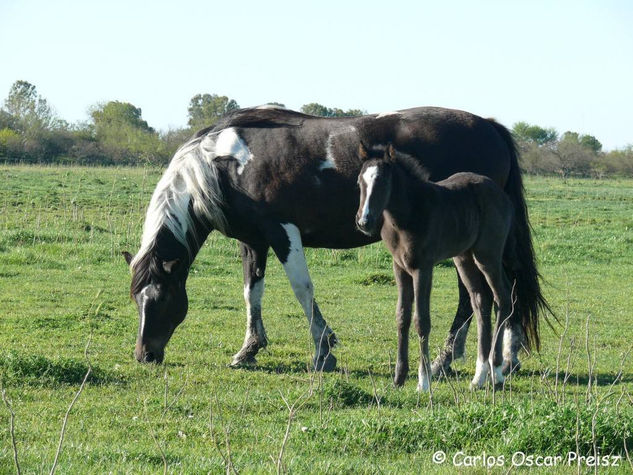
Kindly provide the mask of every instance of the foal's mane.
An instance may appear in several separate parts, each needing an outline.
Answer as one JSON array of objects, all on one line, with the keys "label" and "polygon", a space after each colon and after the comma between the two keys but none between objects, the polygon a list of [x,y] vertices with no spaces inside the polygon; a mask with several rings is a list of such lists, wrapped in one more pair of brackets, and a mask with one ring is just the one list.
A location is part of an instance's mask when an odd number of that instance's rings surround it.
[{"label": "foal's mane", "polygon": [[386,147],[380,145],[371,147],[368,151],[368,155],[370,159],[386,160],[399,166],[408,174],[412,176],[415,179],[424,182],[429,182],[429,173],[415,157],[404,152],[399,151],[394,146],[393,150],[395,153],[395,162],[386,156],[387,147],[391,146],[391,143]]},{"label": "foal's mane", "polygon": [[410,175],[415,179],[419,181],[425,182],[429,182],[429,173],[416,158],[406,153],[400,152],[396,150],[395,160],[395,164],[400,166]]}]

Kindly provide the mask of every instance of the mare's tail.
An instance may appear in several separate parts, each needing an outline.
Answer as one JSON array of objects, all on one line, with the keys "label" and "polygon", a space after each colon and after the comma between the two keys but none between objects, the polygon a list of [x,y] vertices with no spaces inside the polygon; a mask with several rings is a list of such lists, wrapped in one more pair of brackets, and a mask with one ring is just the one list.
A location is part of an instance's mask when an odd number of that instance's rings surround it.
[{"label": "mare's tail", "polygon": [[514,315],[520,323],[526,337],[527,348],[534,347],[540,350],[539,323],[539,315],[549,313],[553,313],[540,288],[540,275],[537,269],[525,196],[521,173],[518,162],[518,153],[516,144],[508,129],[493,120],[488,119],[506,143],[511,157],[509,176],[504,190],[514,205],[515,217],[504,255],[505,267],[515,292],[513,296],[514,304]]}]

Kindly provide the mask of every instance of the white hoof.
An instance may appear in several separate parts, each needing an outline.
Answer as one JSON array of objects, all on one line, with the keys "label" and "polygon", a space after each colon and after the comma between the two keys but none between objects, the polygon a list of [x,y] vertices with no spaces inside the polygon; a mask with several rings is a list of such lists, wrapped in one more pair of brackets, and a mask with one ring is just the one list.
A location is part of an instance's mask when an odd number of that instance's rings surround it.
[{"label": "white hoof", "polygon": [[417,389],[418,392],[422,392],[426,393],[430,391],[430,379],[428,375],[420,375],[418,384]]},{"label": "white hoof", "polygon": [[503,367],[502,365],[498,366],[493,366],[491,361],[490,365],[493,369],[491,373],[492,381],[495,386],[502,386],[505,380],[505,378],[503,374]]},{"label": "white hoof", "polygon": [[479,389],[484,386],[490,371],[490,367],[488,361],[482,361],[478,359],[476,363],[476,369],[474,377],[471,383],[471,389]]}]

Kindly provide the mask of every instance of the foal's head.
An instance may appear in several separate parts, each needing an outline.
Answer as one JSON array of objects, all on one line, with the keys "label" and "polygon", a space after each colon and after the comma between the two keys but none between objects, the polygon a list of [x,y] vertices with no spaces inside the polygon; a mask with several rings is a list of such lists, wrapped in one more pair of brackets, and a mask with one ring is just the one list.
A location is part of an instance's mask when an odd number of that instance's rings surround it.
[{"label": "foal's head", "polygon": [[382,152],[369,151],[361,144],[359,148],[359,156],[363,162],[358,178],[358,184],[360,188],[360,202],[356,217],[356,224],[359,230],[370,237],[379,233],[382,223],[382,214],[389,201],[391,194],[393,166],[395,159],[395,150],[391,144]]}]

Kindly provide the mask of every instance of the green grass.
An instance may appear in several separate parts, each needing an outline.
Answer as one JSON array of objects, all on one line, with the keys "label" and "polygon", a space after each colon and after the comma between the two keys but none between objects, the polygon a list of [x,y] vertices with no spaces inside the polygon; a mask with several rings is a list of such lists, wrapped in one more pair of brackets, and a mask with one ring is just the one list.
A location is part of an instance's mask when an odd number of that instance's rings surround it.
[{"label": "green grass", "polygon": [[[272,256],[268,268],[263,313],[270,344],[259,356],[256,368],[233,370],[226,366],[243,341],[245,318],[238,244],[213,232],[195,262],[188,283],[190,313],[167,347],[165,366],[140,365],[131,357],[138,325],[136,310],[128,295],[130,276],[120,252],[138,248],[144,210],[161,171],[152,169],[0,167],[0,173],[0,378],[15,415],[15,439],[23,472],[47,472],[53,464],[63,418],[87,371],[85,345],[93,372],[69,416],[58,468],[64,473],[153,473],[162,471],[196,473],[225,471],[228,446],[232,466],[239,472],[275,472],[282,447],[281,470],[295,472],[453,472],[452,464],[433,465],[432,453],[505,456],[507,470],[514,452],[539,455],[621,455],[619,472],[631,470],[625,448],[633,455],[633,359],[630,354],[633,331],[631,280],[633,273],[633,180],[567,180],[528,178],[526,184],[536,247],[549,301],[563,323],[555,334],[544,324],[542,353],[522,356],[524,372],[510,381],[504,392],[469,391],[468,383],[474,371],[475,331],[469,335],[466,360],[455,363],[456,377],[433,383],[433,399],[415,392],[415,370],[402,390],[391,385],[396,341],[394,314],[396,293],[389,256],[381,244],[348,251],[306,250],[320,308],[342,343],[336,351],[340,371],[324,375],[308,372],[312,349],[306,321],[279,265]],[[430,338],[433,352],[442,345],[457,303],[455,271],[446,262],[435,269],[432,299],[433,330]],[[0,474],[14,470],[8,407],[0,402]],[[558,465],[558,472],[577,471],[577,465]],[[294,407],[291,422],[287,404]]]}]

